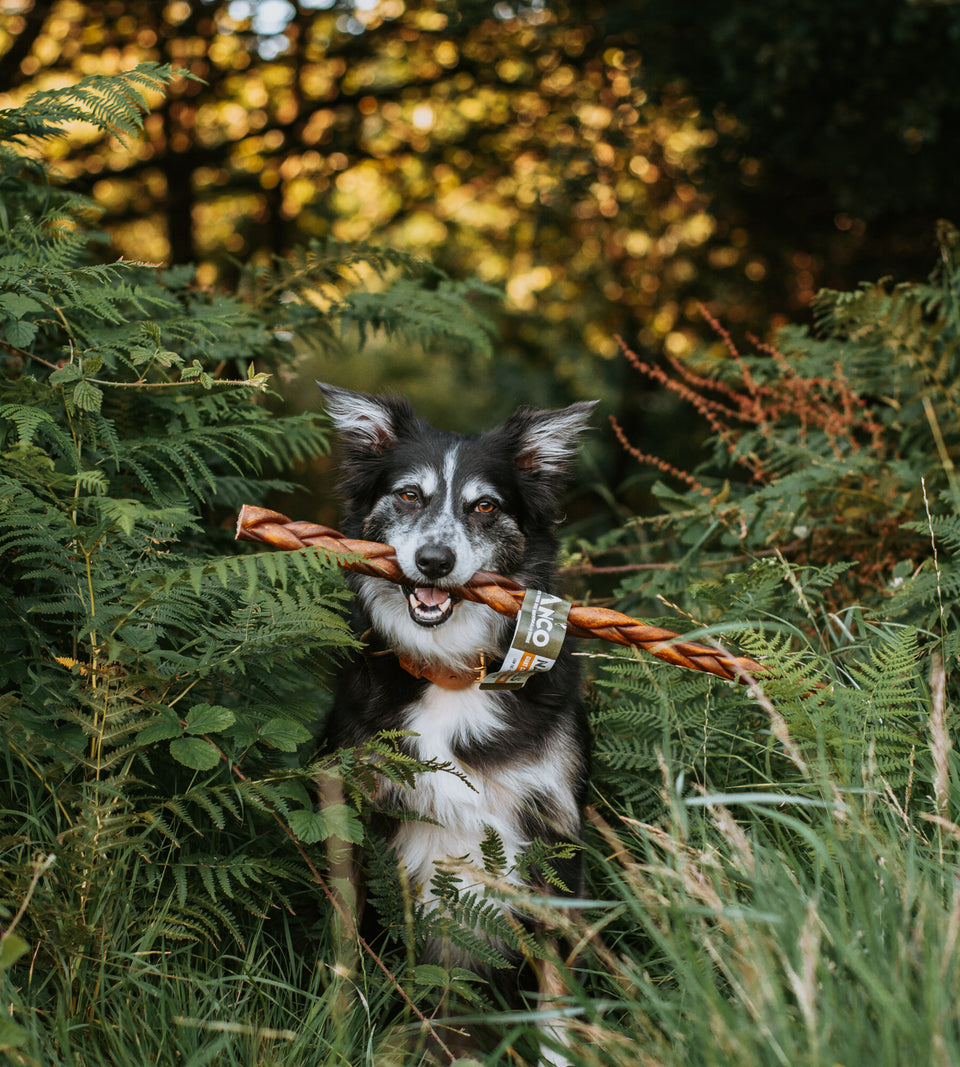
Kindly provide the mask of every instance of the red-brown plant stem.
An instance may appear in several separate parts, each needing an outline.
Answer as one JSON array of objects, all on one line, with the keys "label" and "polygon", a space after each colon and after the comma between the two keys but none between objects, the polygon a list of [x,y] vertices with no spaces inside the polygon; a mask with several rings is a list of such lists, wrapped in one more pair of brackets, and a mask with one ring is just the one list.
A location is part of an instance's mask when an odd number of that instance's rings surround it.
[{"label": "red-brown plant stem", "polygon": [[704,495],[710,495],[711,490],[700,483],[690,474],[670,464],[666,461],[656,456],[642,452],[631,445],[615,416],[610,415],[609,419],[611,426],[618,441],[626,452],[639,461],[654,466],[658,469],[686,483],[691,489]]}]

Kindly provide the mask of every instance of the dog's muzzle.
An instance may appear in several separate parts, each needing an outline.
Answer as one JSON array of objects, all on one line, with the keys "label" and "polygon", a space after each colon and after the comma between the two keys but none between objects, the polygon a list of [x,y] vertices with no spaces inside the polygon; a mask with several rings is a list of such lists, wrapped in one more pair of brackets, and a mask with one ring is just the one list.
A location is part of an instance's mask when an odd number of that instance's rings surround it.
[{"label": "dog's muzzle", "polygon": [[[451,615],[457,601],[448,591],[433,585],[402,586],[410,614],[416,623],[423,626],[436,626],[446,621]],[[450,574],[456,564],[456,554],[450,547],[434,542],[428,542],[417,549],[414,559],[417,568],[424,579],[440,579]]]}]

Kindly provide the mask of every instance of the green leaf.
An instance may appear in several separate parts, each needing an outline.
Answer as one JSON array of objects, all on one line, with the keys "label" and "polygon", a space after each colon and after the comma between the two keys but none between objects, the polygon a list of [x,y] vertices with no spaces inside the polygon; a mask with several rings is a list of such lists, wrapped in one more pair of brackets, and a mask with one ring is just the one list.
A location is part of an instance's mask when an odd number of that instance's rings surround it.
[{"label": "green leaf", "polygon": [[229,709],[221,706],[201,703],[193,706],[186,717],[186,728],[187,732],[194,735],[221,732],[235,723],[235,714]]},{"label": "green leaf", "polygon": [[415,984],[430,987],[445,989],[450,985],[450,975],[446,969],[436,964],[420,964],[413,968],[412,977]]},{"label": "green leaf", "polygon": [[28,943],[14,933],[9,933],[0,938],[0,972],[12,966],[29,948]]},{"label": "green leaf", "polygon": [[101,389],[87,381],[81,380],[76,385],[73,392],[73,401],[79,409],[91,412],[99,412],[102,404],[103,394]]},{"label": "green leaf", "polygon": [[29,321],[21,320],[15,320],[6,323],[3,328],[4,339],[13,346],[19,348],[24,348],[32,343],[38,332],[37,324]]},{"label": "green leaf", "polygon": [[279,750],[290,752],[295,751],[298,745],[310,740],[311,734],[303,725],[291,719],[285,718],[270,719],[262,725],[260,732],[261,739]]},{"label": "green leaf", "polygon": [[307,844],[313,844],[331,837],[337,837],[354,844],[359,844],[363,839],[363,826],[357,814],[345,804],[331,804],[315,810],[299,810],[290,813],[288,820],[290,828],[301,841]]},{"label": "green leaf", "polygon": [[303,807],[309,809],[312,803],[311,795],[308,791],[303,781],[299,779],[291,779],[277,784],[276,791],[280,796],[293,800]]},{"label": "green leaf", "polygon": [[149,744],[159,741],[182,736],[183,729],[175,712],[171,708],[161,707],[157,716],[149,722],[139,732],[137,736],[139,744]]},{"label": "green leaf", "polygon": [[194,737],[184,737],[170,741],[170,752],[174,759],[186,766],[199,771],[204,771],[213,769],[219,761],[219,755],[216,750],[209,742]]},{"label": "green leaf", "polygon": [[23,294],[13,293],[1,293],[0,298],[0,310],[6,312],[10,317],[18,319],[29,313],[43,310],[43,305],[33,298]]},{"label": "green leaf", "polygon": [[79,380],[82,376],[82,372],[80,366],[74,362],[68,362],[51,374],[49,378],[50,384],[55,385],[65,384]]}]

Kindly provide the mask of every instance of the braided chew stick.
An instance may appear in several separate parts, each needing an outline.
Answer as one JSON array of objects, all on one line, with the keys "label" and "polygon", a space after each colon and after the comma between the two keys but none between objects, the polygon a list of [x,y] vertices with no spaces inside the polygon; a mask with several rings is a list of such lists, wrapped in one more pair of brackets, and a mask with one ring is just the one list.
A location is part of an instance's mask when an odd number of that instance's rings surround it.
[{"label": "braided chew stick", "polygon": [[[764,672],[763,666],[752,659],[734,656],[718,649],[685,640],[672,631],[644,624],[624,614],[604,608],[573,605],[569,613],[567,633],[579,638],[600,638],[617,644],[641,648],[671,664],[710,673],[729,680],[743,680],[745,676]],[[327,527],[303,521],[292,521],[275,511],[248,505],[242,508],[237,522],[236,539],[267,544],[289,550],[314,547],[332,554],[339,565],[350,570],[404,584],[408,581],[399,568],[393,548],[384,544],[347,538]],[[518,614],[525,594],[524,587],[505,577],[480,570],[464,586],[450,591],[460,598],[482,603],[503,615],[514,617]]]}]

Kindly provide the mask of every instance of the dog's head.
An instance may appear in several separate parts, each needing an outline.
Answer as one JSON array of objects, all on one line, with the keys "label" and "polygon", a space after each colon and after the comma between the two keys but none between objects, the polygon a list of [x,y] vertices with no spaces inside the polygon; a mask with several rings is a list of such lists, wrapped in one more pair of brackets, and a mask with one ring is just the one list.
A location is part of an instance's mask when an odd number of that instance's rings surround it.
[{"label": "dog's head", "polygon": [[403,598],[409,619],[420,628],[438,628],[453,617],[458,602],[447,591],[467,582],[480,569],[527,579],[551,564],[555,548],[552,531],[558,520],[558,500],[580,433],[586,428],[594,403],[579,403],[556,411],[520,409],[500,427],[478,436],[439,432],[417,417],[406,400],[354,392],[320,383],[329,414],[343,442],[343,488],[347,498],[347,532],[392,545],[408,583],[394,589],[394,597]]}]

